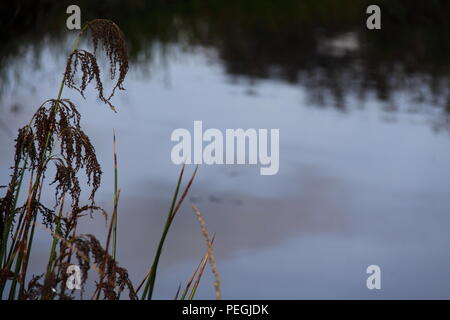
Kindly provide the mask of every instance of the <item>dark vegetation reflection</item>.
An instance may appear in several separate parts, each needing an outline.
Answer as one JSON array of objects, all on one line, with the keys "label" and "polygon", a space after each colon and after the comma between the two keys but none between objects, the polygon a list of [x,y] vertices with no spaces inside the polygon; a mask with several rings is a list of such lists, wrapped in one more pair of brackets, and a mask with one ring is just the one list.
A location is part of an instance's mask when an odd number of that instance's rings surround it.
[{"label": "dark vegetation reflection", "polygon": [[[334,1],[330,0],[278,1],[261,0],[239,1],[77,1],[81,8],[83,21],[99,17],[106,17],[115,21],[122,27],[129,42],[131,63],[144,66],[152,61],[156,44],[169,51],[169,44],[177,43],[189,49],[198,46],[215,49],[226,71],[233,79],[243,77],[251,83],[263,79],[276,79],[305,87],[311,106],[332,106],[348,111],[348,98],[353,97],[363,102],[372,93],[387,106],[386,110],[394,112],[400,108],[394,98],[396,92],[406,92],[412,104],[423,106],[422,111],[431,105],[442,109],[443,124],[447,124],[447,115],[450,111],[449,78],[450,25],[448,18],[450,2],[442,0],[420,1],[376,1],[382,9],[382,31],[368,31],[365,26],[365,8],[374,1]],[[3,91],[8,84],[6,68],[12,61],[21,57],[31,48],[37,56],[49,39],[59,49],[68,32],[62,27],[66,18],[65,9],[71,1],[14,1],[1,3],[1,20],[0,37],[3,44],[0,49],[1,86]]]}]

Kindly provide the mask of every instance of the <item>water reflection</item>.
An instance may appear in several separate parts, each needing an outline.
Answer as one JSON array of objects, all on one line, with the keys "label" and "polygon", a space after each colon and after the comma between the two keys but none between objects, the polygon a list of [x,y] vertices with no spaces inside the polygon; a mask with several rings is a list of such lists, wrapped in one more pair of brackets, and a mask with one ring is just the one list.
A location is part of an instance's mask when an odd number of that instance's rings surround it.
[{"label": "water reflection", "polygon": [[[160,232],[178,170],[170,161],[170,133],[177,128],[192,128],[194,120],[202,120],[207,128],[280,128],[280,173],[272,177],[260,177],[257,166],[201,166],[189,200],[201,208],[211,231],[217,234],[217,255],[226,298],[450,298],[448,282],[450,236],[447,230],[449,223],[450,140],[447,134],[436,134],[432,129],[448,128],[448,39],[445,35],[447,2],[438,2],[440,10],[433,9],[432,24],[427,24],[431,9],[425,1],[385,2],[384,26],[390,33],[370,33],[361,27],[361,13],[366,2],[343,1],[336,8],[333,1],[286,2],[282,7],[270,1],[227,2],[220,5],[172,1],[145,3],[138,0],[130,5],[81,2],[86,18],[104,16],[115,19],[127,33],[134,66],[125,84],[127,92],[115,101],[120,109],[117,115],[99,105],[88,92],[86,101],[67,89],[64,96],[75,100],[83,116],[83,126],[92,139],[105,173],[97,203],[110,210],[112,202],[112,127],[118,138],[121,197],[119,262],[129,268],[135,282],[146,272]],[[64,62],[61,52],[73,38],[62,33],[60,26],[65,16],[53,6],[49,12],[37,2],[33,2],[47,19],[39,19],[39,13],[20,29],[11,21],[16,40],[12,41],[11,34],[1,34],[12,45],[1,48],[2,81],[1,120],[5,128],[0,135],[1,181],[6,181],[12,156],[12,142],[5,130],[14,131],[29,120],[31,111],[44,100],[54,95]],[[172,298],[180,281],[187,279],[205,247],[191,209],[186,205],[179,215],[162,258],[161,275],[156,288],[159,298]],[[384,290],[375,294],[365,289],[365,267],[374,263],[382,266]],[[48,235],[41,232],[38,239],[43,251],[35,257],[34,270],[41,270],[47,254]],[[86,220],[80,231],[105,235],[105,225],[102,219]],[[205,278],[198,297],[213,298],[212,282]],[[27,41],[23,57],[16,42]],[[52,196],[49,188],[45,199],[51,203]],[[29,31],[39,23],[39,33]],[[13,75],[16,70],[27,77]]]},{"label": "water reflection", "polygon": [[[344,109],[348,106],[347,97],[355,96],[363,102],[372,92],[394,110],[401,102],[394,99],[393,92],[406,91],[412,103],[431,103],[450,110],[448,86],[450,41],[447,35],[450,29],[446,13],[450,12],[449,4],[444,1],[425,2],[421,1],[379,1],[383,11],[383,32],[370,31],[365,28],[364,13],[369,1],[341,1],[337,6],[334,1],[285,1],[281,4],[275,1],[249,1],[243,6],[240,1],[219,1],[209,5],[203,1],[131,1],[120,3],[80,1],[85,20],[105,16],[118,22],[125,32],[129,43],[131,57],[134,63],[143,63],[139,66],[146,69],[149,61],[154,61],[155,47],[159,47],[167,57],[170,53],[170,44],[178,43],[189,51],[198,46],[215,49],[228,75],[248,78],[250,82],[268,78],[297,83],[308,88],[309,103],[322,106],[329,105]],[[5,26],[1,35],[4,44],[0,53],[0,66],[6,66],[29,50],[39,54],[40,48],[50,41],[60,42],[64,31],[60,26],[64,24],[66,1],[61,1],[51,6],[39,2],[17,1],[2,12]]]}]

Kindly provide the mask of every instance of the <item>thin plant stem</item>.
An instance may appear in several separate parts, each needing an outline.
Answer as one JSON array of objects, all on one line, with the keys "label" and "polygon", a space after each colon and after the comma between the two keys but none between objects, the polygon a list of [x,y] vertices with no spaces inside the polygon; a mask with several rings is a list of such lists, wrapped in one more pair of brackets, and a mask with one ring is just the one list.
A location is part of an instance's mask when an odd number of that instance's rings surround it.
[{"label": "thin plant stem", "polygon": [[118,214],[117,210],[118,206],[118,172],[117,153],[117,149],[115,132],[113,132],[114,157],[114,206],[113,215],[114,219],[113,224],[114,222],[113,237],[113,241],[112,256],[114,260],[116,260],[117,240],[117,234]]},{"label": "thin plant stem", "polygon": [[47,280],[52,270],[53,263],[55,259],[56,255],[56,248],[58,241],[58,236],[57,236],[60,232],[61,225],[62,211],[63,213],[65,195],[62,195],[59,212],[58,216],[56,220],[56,226],[54,234],[51,248],[48,262],[47,266],[46,277]]},{"label": "thin plant stem", "polygon": [[28,154],[27,154],[21,170],[19,181],[14,199],[13,206],[10,211],[8,217],[7,221],[3,235],[2,243],[2,247],[0,253],[0,263],[3,259],[3,263],[5,264],[7,259],[6,252],[7,248],[8,236],[13,223],[14,218],[15,214],[14,214],[16,209],[21,187],[23,180],[25,170],[28,159]]}]

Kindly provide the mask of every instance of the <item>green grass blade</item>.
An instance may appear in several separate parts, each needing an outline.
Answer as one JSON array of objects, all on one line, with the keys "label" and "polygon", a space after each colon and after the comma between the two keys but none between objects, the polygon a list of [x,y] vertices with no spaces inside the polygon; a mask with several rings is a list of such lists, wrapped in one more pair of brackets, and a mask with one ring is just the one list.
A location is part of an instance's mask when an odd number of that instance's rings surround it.
[{"label": "green grass blade", "polygon": [[162,251],[163,246],[167,235],[171,225],[182,203],[186,197],[196,175],[198,166],[194,171],[189,181],[180,198],[177,202],[179,192],[182,179],[184,173],[185,165],[183,164],[179,177],[172,201],[167,217],[166,221],[160,241],[158,246],[152,266],[150,270],[146,285],[144,291],[142,295],[142,299],[146,299],[150,300],[152,297],[155,280],[156,276],[157,268]]},{"label": "green grass blade", "polygon": [[58,235],[60,232],[61,225],[61,221],[64,204],[64,196],[63,194],[61,201],[60,207],[59,214],[57,218],[57,222],[55,232],[52,243],[51,249],[47,266],[46,275],[46,279],[49,276],[52,270],[54,261],[56,256],[56,248],[58,241]]},{"label": "green grass blade", "polygon": [[184,173],[185,165],[183,165],[178,179],[175,191],[173,196],[171,205],[166,221],[160,241],[156,252],[154,260],[152,264],[144,291],[141,298],[142,300],[147,299],[151,299],[153,291],[154,283],[156,275],[157,267],[162,250],[165,239],[169,230],[172,219],[171,220],[172,215],[177,199],[182,179]]},{"label": "green grass blade", "polygon": [[8,236],[13,224],[15,212],[17,205],[18,199],[23,181],[24,174],[28,160],[28,154],[27,154],[21,170],[20,176],[18,184],[14,198],[13,206],[10,211],[9,214],[6,224],[4,232],[3,231],[2,247],[0,251],[0,263],[3,259],[3,265],[6,264],[7,258],[6,252],[7,250]]}]

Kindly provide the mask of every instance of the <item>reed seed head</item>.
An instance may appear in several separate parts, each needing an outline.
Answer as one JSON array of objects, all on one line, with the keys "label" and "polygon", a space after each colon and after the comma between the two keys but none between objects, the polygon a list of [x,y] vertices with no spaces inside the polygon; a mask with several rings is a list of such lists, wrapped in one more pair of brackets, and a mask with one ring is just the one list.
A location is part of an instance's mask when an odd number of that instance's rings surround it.
[{"label": "reed seed head", "polygon": [[[109,106],[115,111],[115,107],[110,100],[114,95],[116,89],[124,90],[123,83],[129,68],[126,42],[123,34],[119,27],[114,22],[104,19],[96,19],[87,23],[86,27],[91,31],[94,50],[93,54],[85,50],[77,49],[72,52],[68,58],[64,75],[66,85],[79,91],[84,98],[84,90],[92,80],[95,80],[99,99]],[[109,60],[109,68],[111,80],[117,79],[111,92],[107,97],[104,93],[103,85],[100,74],[100,69],[97,62],[96,53],[100,44]],[[81,73],[81,83],[77,85],[75,79],[77,72],[79,66]]]}]

